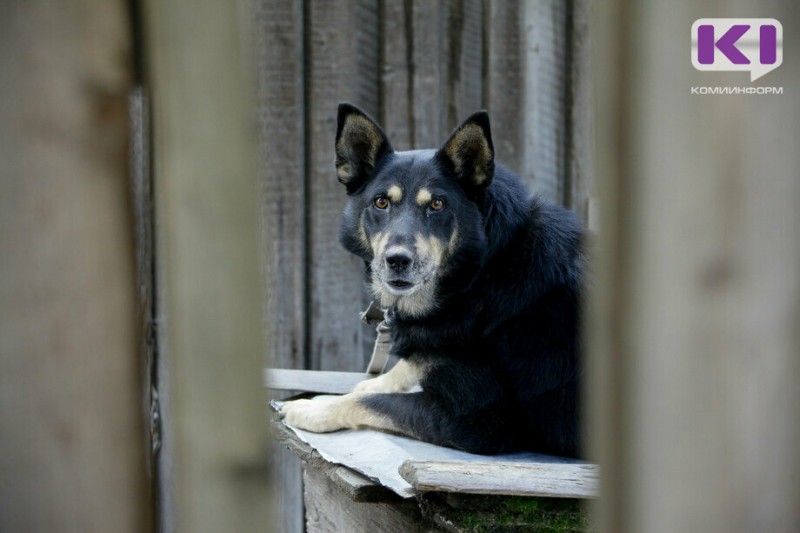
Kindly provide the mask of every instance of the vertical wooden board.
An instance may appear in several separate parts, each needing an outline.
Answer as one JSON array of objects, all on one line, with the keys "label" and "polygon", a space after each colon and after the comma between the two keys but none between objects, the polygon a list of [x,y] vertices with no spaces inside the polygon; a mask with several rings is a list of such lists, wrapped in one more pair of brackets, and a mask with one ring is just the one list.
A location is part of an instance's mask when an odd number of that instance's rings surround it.
[{"label": "vertical wooden board", "polygon": [[499,0],[488,0],[486,18],[486,57],[485,104],[492,121],[492,134],[497,160],[521,175],[524,171],[523,144],[523,133],[526,129],[525,117],[522,112],[525,104],[524,79],[523,20],[522,21],[523,4],[518,2],[507,2]]},{"label": "vertical wooden board", "polygon": [[301,4],[290,0],[254,0],[255,67],[257,78],[257,106],[259,129],[260,186],[262,195],[262,232],[265,260],[267,350],[271,366],[278,368],[304,368],[305,312],[305,159],[303,32],[303,13]]},{"label": "vertical wooden board", "polygon": [[[800,242],[790,228],[800,227],[797,137],[800,133],[800,106],[797,99],[690,94],[691,86],[747,84],[745,73],[707,73],[690,68],[690,40],[680,41],[677,52],[655,45],[688,28],[703,15],[703,7],[689,0],[659,5],[610,2],[599,11],[598,70],[598,110],[602,113],[597,130],[613,134],[597,136],[599,176],[604,201],[603,264],[597,285],[604,288],[594,321],[594,402],[600,404],[597,441],[608,482],[599,509],[600,531],[796,531],[800,522],[800,461],[796,450],[800,427],[795,406],[800,405],[800,335]],[[765,85],[788,88],[800,84],[800,66],[795,60],[770,73]],[[794,4],[767,2],[761,6],[788,27],[800,23],[800,9]],[[735,10],[740,2],[721,2],[720,9]]]},{"label": "vertical wooden board", "polygon": [[149,100],[144,89],[141,85],[133,91],[130,98],[129,113],[131,135],[130,148],[131,187],[134,210],[138,300],[141,326],[140,366],[142,379],[141,396],[141,412],[146,430],[142,440],[146,450],[147,467],[154,485],[157,478],[156,458],[160,440],[160,427],[157,413],[157,346],[156,342],[154,252],[155,248],[154,227],[154,204],[150,166],[151,161]]},{"label": "vertical wooden board", "polygon": [[413,90],[413,121],[412,142],[413,148],[425,148],[440,147],[449,132],[447,125],[447,50],[446,46],[448,6],[445,2],[430,2],[426,0],[410,0],[412,4],[413,50],[412,54],[413,72],[412,78]]},{"label": "vertical wooden board", "polygon": [[308,346],[311,369],[359,371],[365,367],[368,356],[366,333],[358,318],[366,300],[361,262],[342,248],[337,240],[341,213],[346,201],[344,188],[337,181],[333,169],[336,108],[339,101],[351,101],[375,117],[378,113],[378,22],[376,4],[363,0],[356,2],[312,0],[306,4],[307,112],[307,188],[309,287],[309,304]]},{"label": "vertical wooden board", "polygon": [[[484,21],[482,0],[451,0],[448,4],[447,37],[447,76],[446,80],[447,102],[447,119],[446,128],[448,132],[455,128],[469,115],[482,108],[483,94]],[[437,146],[444,142],[445,138],[438,140]]]},{"label": "vertical wooden board", "polygon": [[[253,0],[254,26],[254,56],[257,85],[257,104],[259,132],[259,182],[262,198],[262,237],[264,252],[265,308],[265,335],[267,362],[270,367],[303,369],[306,363],[306,300],[305,135],[303,4],[292,0]],[[282,533],[303,533],[304,509],[302,499],[302,466],[281,447],[273,443],[271,450],[271,491],[274,496],[273,517],[274,531]]]},{"label": "vertical wooden board", "polygon": [[162,529],[185,531],[262,531],[270,521],[270,500],[266,452],[268,448],[264,395],[260,371],[264,363],[258,196],[254,124],[249,57],[241,13],[235,3],[214,4],[187,0],[157,0],[145,2],[148,63],[153,108],[154,178],[156,199],[159,306],[164,318],[161,360],[168,362],[169,373],[162,373],[169,394],[163,410],[164,438],[161,466],[168,501]]},{"label": "vertical wooden board", "polygon": [[589,0],[572,0],[567,22],[570,26],[568,34],[569,58],[567,92],[566,167],[565,171],[564,204],[577,213],[586,224],[590,225],[590,205],[596,196],[593,167],[593,146],[594,121],[593,121],[591,28],[589,22]]},{"label": "vertical wooden board", "polygon": [[523,13],[524,35],[524,89],[525,101],[521,115],[524,121],[521,176],[537,191],[546,197],[559,202],[563,201],[566,166],[565,152],[566,144],[566,85],[568,68],[566,52],[567,48],[566,28],[567,4],[562,0],[528,0],[524,5]]},{"label": "vertical wooden board", "polygon": [[150,531],[150,507],[147,492],[140,399],[139,333],[128,157],[128,95],[133,83],[132,40],[126,2],[101,0],[0,2],[0,184],[0,432],[0,530],[34,532],[63,531],[106,532]]},{"label": "vertical wooden board", "polygon": [[412,148],[413,118],[413,84],[414,66],[412,57],[413,49],[413,33],[410,0],[382,0],[381,6],[380,35],[381,40],[380,77],[381,106],[380,119],[381,124],[396,150],[408,150]]}]

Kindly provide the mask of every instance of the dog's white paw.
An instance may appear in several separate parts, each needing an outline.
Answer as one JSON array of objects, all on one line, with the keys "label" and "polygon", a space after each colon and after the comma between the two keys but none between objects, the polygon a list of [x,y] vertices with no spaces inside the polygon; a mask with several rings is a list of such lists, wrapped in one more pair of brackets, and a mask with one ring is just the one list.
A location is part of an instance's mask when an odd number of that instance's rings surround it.
[{"label": "dog's white paw", "polygon": [[343,408],[344,397],[334,396],[319,396],[312,399],[303,399],[285,402],[281,408],[281,412],[286,423],[294,427],[317,433],[331,432],[346,428],[345,422],[340,415]]}]

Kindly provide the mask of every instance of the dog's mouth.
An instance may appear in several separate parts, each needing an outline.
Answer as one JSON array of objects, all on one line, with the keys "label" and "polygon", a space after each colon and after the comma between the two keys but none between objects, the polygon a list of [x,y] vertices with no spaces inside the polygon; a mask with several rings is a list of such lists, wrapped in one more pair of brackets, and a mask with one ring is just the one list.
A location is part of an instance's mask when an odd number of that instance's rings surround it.
[{"label": "dog's mouth", "polygon": [[411,293],[415,289],[416,285],[409,281],[401,279],[394,279],[386,282],[387,288],[393,293],[397,295],[405,295]]}]

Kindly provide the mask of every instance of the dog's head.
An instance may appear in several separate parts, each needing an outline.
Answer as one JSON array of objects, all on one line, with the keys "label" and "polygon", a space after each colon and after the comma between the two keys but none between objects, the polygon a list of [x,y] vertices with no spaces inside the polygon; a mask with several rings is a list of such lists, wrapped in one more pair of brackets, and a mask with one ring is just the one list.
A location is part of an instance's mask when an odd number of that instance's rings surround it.
[{"label": "dog's head", "polygon": [[348,104],[340,104],[336,140],[336,166],[338,179],[346,187],[349,198],[342,223],[341,240],[347,249],[363,258],[368,268],[372,292],[384,307],[394,307],[403,314],[420,317],[435,309],[440,301],[443,284],[464,283],[480,263],[486,244],[481,207],[484,194],[494,175],[494,154],[487,112],[475,113],[456,129],[440,149],[396,152],[380,127],[362,111]]}]

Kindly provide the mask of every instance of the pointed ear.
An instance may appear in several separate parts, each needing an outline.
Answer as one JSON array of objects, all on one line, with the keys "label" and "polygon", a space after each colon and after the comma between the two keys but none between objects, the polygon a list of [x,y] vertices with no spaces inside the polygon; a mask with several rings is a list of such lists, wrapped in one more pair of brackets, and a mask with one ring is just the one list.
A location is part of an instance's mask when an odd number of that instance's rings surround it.
[{"label": "pointed ear", "polygon": [[338,108],[337,132],[335,145],[337,174],[338,180],[346,186],[348,194],[355,192],[370,176],[378,160],[387,154],[392,153],[393,149],[382,129],[365,113],[351,104],[341,103]]},{"label": "pointed ear", "polygon": [[470,116],[464,123],[457,128],[439,151],[440,156],[451,163],[459,182],[469,195],[474,197],[480,194],[490,183],[494,174],[494,152],[490,128],[489,117],[487,111],[479,111]]}]

